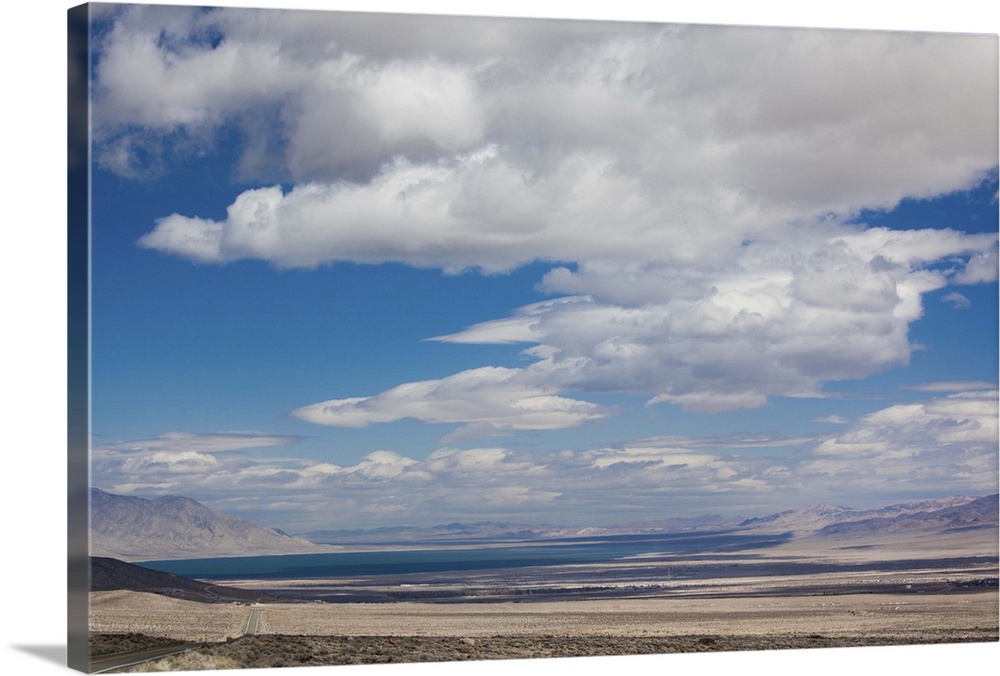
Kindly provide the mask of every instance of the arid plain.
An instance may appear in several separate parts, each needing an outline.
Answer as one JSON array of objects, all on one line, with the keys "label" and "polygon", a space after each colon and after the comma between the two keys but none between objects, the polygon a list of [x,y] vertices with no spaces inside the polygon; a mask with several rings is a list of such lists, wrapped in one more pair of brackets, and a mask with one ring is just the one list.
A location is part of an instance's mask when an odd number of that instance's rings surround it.
[{"label": "arid plain", "polygon": [[[205,604],[128,590],[91,593],[91,631],[96,634],[132,632],[187,641],[226,642],[198,650],[207,664],[170,658],[141,667],[146,670],[443,660],[932,643],[998,641],[997,534],[992,528],[962,532],[798,538],[775,547],[729,553],[640,557],[611,563],[479,571],[461,574],[431,573],[329,580],[227,581],[228,585],[288,596],[296,602],[255,605]],[[254,636],[244,636],[249,614],[257,610],[260,621]]]}]

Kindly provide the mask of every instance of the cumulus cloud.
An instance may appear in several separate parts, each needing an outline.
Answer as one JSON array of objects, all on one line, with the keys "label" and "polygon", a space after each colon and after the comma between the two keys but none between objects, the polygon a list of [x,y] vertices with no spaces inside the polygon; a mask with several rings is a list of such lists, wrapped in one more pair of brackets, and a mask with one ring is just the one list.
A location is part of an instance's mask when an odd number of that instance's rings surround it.
[{"label": "cumulus cloud", "polygon": [[141,247],[211,265],[256,258],[280,268],[308,268],[345,261],[499,273],[538,260],[554,264],[538,289],[561,297],[439,339],[459,343],[525,343],[533,365],[519,369],[476,369],[383,392],[303,406],[294,415],[318,424],[359,426],[408,418],[462,425],[449,442],[506,430],[559,429],[605,418],[610,412],[562,392],[626,391],[702,413],[763,406],[771,396],[820,397],[824,381],[868,376],[910,361],[909,326],[923,315],[923,295],[948,286],[996,281],[997,236],[949,229],[889,229],[856,222],[861,210],[890,210],[905,198],[930,198],[995,180],[997,136],[995,40],[988,36],[361,15],[123,7],[97,43],[93,114],[98,162],[129,176],[173,153],[210,153],[219,133],[235,129],[245,141],[239,171],[290,181],[245,190],[232,201],[223,220],[179,212],[162,216],[139,241]]},{"label": "cumulus cloud", "polygon": [[[972,185],[996,162],[995,85],[992,45],[988,37],[584,22],[555,22],[427,17],[370,17],[331,13],[289,13],[230,9],[173,11],[125,7],[99,44],[94,106],[99,155],[118,158],[113,166],[131,166],[130,148],[141,142],[147,156],[165,152],[181,130],[189,144],[210,147],[218,130],[235,124],[246,137],[247,166],[269,164],[268,173],[323,186],[294,196],[295,207],[266,212],[271,239],[252,248],[228,247],[213,261],[252,256],[283,266],[310,266],[326,260],[370,260],[352,246],[373,224],[382,232],[374,258],[445,267],[510,267],[536,258],[579,261],[605,257],[694,260],[722,245],[862,208],[890,208],[904,197],[930,196]],[[425,199],[403,210],[380,207],[361,213],[330,208],[348,194],[380,202],[415,190]],[[445,236],[434,255],[407,246],[414,238],[404,223],[439,217],[443,208],[450,218],[426,235]],[[457,225],[492,234],[473,252],[447,237]],[[200,238],[204,227],[194,214],[169,226]],[[459,160],[494,148],[491,163],[474,167]],[[165,237],[158,249],[205,260]],[[227,220],[225,231],[251,231],[257,220]],[[417,187],[413,175],[433,175]]]},{"label": "cumulus cloud", "polygon": [[[334,260],[376,263],[399,261],[423,267],[437,267],[456,271],[475,266],[490,271],[505,271],[539,258],[555,258],[563,255],[562,245],[569,241],[581,218],[595,222],[615,208],[602,200],[596,212],[588,212],[589,202],[575,202],[568,191],[598,188],[617,179],[602,174],[582,158],[568,158],[557,173],[544,179],[556,195],[533,195],[524,173],[498,157],[497,147],[492,146],[432,164],[415,164],[399,157],[368,183],[302,183],[286,193],[278,186],[245,191],[227,209],[227,220],[219,221],[173,214],[159,220],[154,230],[139,239],[140,246],[185,256],[199,262],[223,263],[244,258],[263,258],[281,267],[311,267]],[[598,246],[604,235],[595,227],[575,245],[581,251]],[[555,209],[566,216],[550,223],[543,215]]]},{"label": "cumulus cloud", "polygon": [[998,447],[997,391],[987,392],[964,392],[924,402],[892,406],[864,417],[843,434],[824,442],[811,451],[809,458],[797,468],[798,480],[807,486],[822,483],[849,493],[861,493],[866,490],[912,495],[946,486],[954,493],[984,493],[997,491]]},{"label": "cumulus cloud", "polygon": [[90,450],[91,467],[95,476],[113,477],[114,484],[107,488],[127,492],[149,490],[169,493],[173,487],[185,485],[189,480],[184,476],[213,477],[229,473],[229,467],[238,466],[245,462],[243,454],[248,450],[290,445],[300,441],[300,437],[252,432],[225,432],[205,434],[171,432],[144,439],[93,445]]},{"label": "cumulus cloud", "polygon": [[881,500],[944,493],[984,494],[997,491],[997,391],[970,391],[887,407],[853,421],[834,416],[828,420],[845,427],[826,437],[779,437],[771,435],[711,437],[662,436],[582,450],[527,452],[502,447],[440,448],[421,460],[387,450],[374,451],[350,466],[305,459],[229,452],[210,435],[185,435],[190,446],[165,447],[142,440],[98,447],[107,489],[149,495],[177,492],[198,498],[248,517],[266,513],[271,521],[288,512],[299,530],[350,526],[363,516],[369,523],[435,523],[482,518],[537,521],[537,510],[544,507],[547,522],[592,525],[634,519],[637,512],[651,518],[718,512],[722,495],[733,498],[728,508],[748,517],[826,500],[866,505],[876,494]]},{"label": "cumulus cloud", "polygon": [[815,241],[747,243],[734,250],[726,262],[702,268],[664,263],[627,264],[583,263],[574,271],[560,267],[549,272],[540,283],[546,292],[575,294],[518,308],[510,317],[485,322],[433,340],[469,344],[524,344],[533,364],[519,369],[478,368],[436,381],[405,384],[379,395],[323,402],[297,410],[295,416],[313,423],[350,426],[409,418],[463,424],[447,441],[455,442],[511,430],[564,428],[607,417],[610,412],[583,401],[556,396],[559,391],[624,391],[648,396],[649,405],[667,403],[704,413],[763,406],[771,396],[820,397],[826,381],[862,378],[908,362],[914,347],[908,338],[909,325],[923,316],[922,296],[948,284],[948,272],[939,268],[942,261],[958,271],[974,251],[997,246],[995,234],[968,235],[948,230],[855,230]]},{"label": "cumulus cloud", "polygon": [[541,281],[546,291],[578,294],[521,308],[510,317],[480,324],[436,340],[458,343],[536,343],[526,352],[540,360],[530,368],[564,388],[587,391],[618,390],[649,394],[651,404],[670,402],[690,410],[706,412],[762,406],[769,396],[819,397],[825,381],[864,377],[908,362],[913,349],[908,337],[909,325],[922,316],[922,295],[948,284],[947,273],[936,268],[942,260],[959,269],[971,251],[996,245],[996,235],[966,235],[950,231],[908,231],[890,234],[878,228],[811,242],[747,244],[735,251],[726,265],[698,270],[675,265],[653,264],[622,266],[588,263],[573,271],[557,267]]},{"label": "cumulus cloud", "polygon": [[952,281],[957,284],[976,284],[996,281],[998,273],[998,252],[996,247],[975,253],[965,266],[955,273]]},{"label": "cumulus cloud", "polygon": [[402,456],[394,452],[388,451],[376,451],[367,455],[357,466],[344,471],[351,473],[356,472],[368,478],[391,478],[399,475],[412,465],[417,464],[414,460]]}]

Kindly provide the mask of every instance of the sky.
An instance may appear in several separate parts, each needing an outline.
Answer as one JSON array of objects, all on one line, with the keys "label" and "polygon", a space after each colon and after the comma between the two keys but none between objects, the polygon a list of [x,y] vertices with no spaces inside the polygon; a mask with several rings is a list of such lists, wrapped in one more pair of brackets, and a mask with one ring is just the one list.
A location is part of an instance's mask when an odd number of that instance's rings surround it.
[{"label": "sky", "polygon": [[957,494],[982,495],[998,491],[997,344],[997,35],[828,30],[108,5],[95,14],[92,48],[92,484],[109,492],[150,497],[174,493],[287,532],[491,520],[578,525],[607,525],[709,513],[750,517],[819,502],[862,507]]}]

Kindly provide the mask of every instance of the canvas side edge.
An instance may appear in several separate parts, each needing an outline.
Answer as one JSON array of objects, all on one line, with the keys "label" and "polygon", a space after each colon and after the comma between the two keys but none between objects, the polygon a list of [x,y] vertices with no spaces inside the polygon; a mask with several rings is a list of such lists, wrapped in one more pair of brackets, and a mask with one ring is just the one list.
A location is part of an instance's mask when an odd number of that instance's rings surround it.
[{"label": "canvas side edge", "polygon": [[89,448],[90,426],[90,227],[89,86],[89,35],[90,13],[88,4],[68,9],[67,36],[68,71],[67,76],[67,348],[67,569],[68,574],[67,639],[67,666],[89,673]]}]

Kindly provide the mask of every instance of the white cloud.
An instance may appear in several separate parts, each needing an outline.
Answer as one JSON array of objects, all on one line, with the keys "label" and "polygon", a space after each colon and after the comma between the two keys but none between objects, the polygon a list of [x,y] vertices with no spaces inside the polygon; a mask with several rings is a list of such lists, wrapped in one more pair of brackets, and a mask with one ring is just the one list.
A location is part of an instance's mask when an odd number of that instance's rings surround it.
[{"label": "white cloud", "polygon": [[952,281],[957,284],[973,284],[997,281],[998,272],[998,252],[996,247],[976,253],[967,264],[956,273]]},{"label": "white cloud", "polygon": [[531,367],[537,379],[562,388],[587,391],[617,390],[648,394],[650,404],[669,402],[700,412],[761,407],[769,396],[820,396],[825,381],[865,377],[908,362],[913,348],[908,337],[909,325],[922,316],[922,295],[948,284],[946,275],[934,268],[943,260],[958,270],[971,251],[995,246],[996,235],[964,235],[950,231],[909,231],[891,234],[881,230],[854,230],[834,237],[743,245],[729,253],[727,262],[699,267],[660,263],[617,265],[586,262],[574,272],[561,267],[549,273],[541,283],[546,292],[579,294],[521,308],[509,318],[487,322],[436,340],[458,343],[536,343],[527,353],[539,360]]},{"label": "white cloud", "polygon": [[466,450],[446,448],[431,453],[425,461],[424,465],[428,471],[436,474],[461,472],[466,473],[492,473],[511,468],[522,468],[518,465],[511,465],[508,461],[510,454],[505,448],[479,448]]},{"label": "white cloud", "polygon": [[484,367],[463,372],[438,380],[429,380],[404,384],[377,395],[325,401],[295,410],[292,415],[300,419],[318,424],[348,427],[358,427],[410,418],[433,423],[469,423],[521,430],[559,429],[576,426],[611,416],[613,411],[591,403],[553,395],[548,390],[533,383],[531,370]]},{"label": "white cloud", "polygon": [[[532,453],[496,446],[463,449],[442,447],[421,460],[387,450],[374,451],[352,465],[253,454],[156,448],[122,453],[118,447],[100,447],[102,488],[148,495],[174,492],[205,500],[217,508],[234,510],[248,518],[267,513],[268,523],[283,513],[300,530],[356,526],[360,518],[367,524],[438,523],[485,518],[537,522],[541,506],[549,523],[593,525],[680,515],[695,516],[727,509],[727,515],[758,516],[800,505],[827,501],[864,506],[876,496],[881,500],[943,494],[986,494],[997,491],[998,450],[997,391],[968,392],[886,407],[851,423],[841,417],[831,421],[846,427],[827,438],[755,436],[745,437],[658,437],[590,449]],[[141,449],[147,441],[123,443],[122,448]]]},{"label": "white cloud", "polygon": [[[139,240],[141,246],[181,255],[197,261],[220,263],[249,257],[269,260],[281,267],[309,267],[332,261],[382,262],[401,261],[414,265],[455,270],[476,266],[493,271],[507,270],[532,260],[555,255],[572,228],[570,218],[557,227],[538,216],[556,208],[584,213],[587,204],[572,204],[571,196],[557,195],[561,203],[546,203],[547,196],[532,195],[521,172],[499,158],[495,147],[489,146],[476,152],[431,164],[414,164],[401,158],[386,166],[368,185],[311,183],[298,185],[286,194],[278,186],[245,191],[227,208],[227,219],[222,222],[173,214],[160,220],[155,229]],[[569,160],[564,168],[570,174],[592,171],[580,160]],[[581,249],[596,245],[592,237],[580,243]],[[548,180],[559,183],[568,177],[557,175]],[[572,186],[553,186],[553,190],[564,192]],[[592,181],[601,182],[604,178],[596,175]],[[489,211],[493,202],[499,208]]]},{"label": "white cloud", "polygon": [[814,422],[818,422],[825,423],[841,425],[848,423],[848,419],[847,419],[842,416],[833,414],[831,415],[818,417],[813,419]]},{"label": "white cloud", "polygon": [[[245,214],[221,227],[236,242],[221,242],[213,258],[183,245],[205,234],[197,215],[167,217],[175,236],[158,238],[156,248],[201,260],[260,258],[281,266],[309,266],[335,260],[392,261],[452,268],[503,269],[533,260],[696,261],[746,240],[811,228],[831,214],[848,217],[861,208],[892,208],[901,198],[931,196],[973,185],[996,163],[995,61],[989,36],[969,36],[500,20],[278,13],[238,10],[172,12],[128,7],[101,43],[93,110],[100,150],[110,166],[133,167],[133,146],[155,155],[170,151],[180,134],[196,153],[214,142],[214,130],[236,124],[247,138],[245,169],[254,166],[313,186],[272,200],[262,221]],[[256,226],[270,234],[248,246],[239,239]],[[463,159],[494,148],[490,162],[470,163]]]},{"label": "white cloud", "polygon": [[92,474],[99,481],[109,481],[111,485],[104,485],[108,490],[124,492],[179,492],[192,482],[203,485],[231,478],[236,468],[244,468],[247,462],[245,453],[253,449],[290,445],[299,441],[300,437],[268,434],[257,432],[227,432],[204,434],[169,432],[151,438],[93,445],[90,450]]},{"label": "white cloud", "polygon": [[704,412],[763,406],[771,396],[819,396],[826,381],[865,377],[910,361],[909,326],[923,315],[923,295],[950,285],[995,281],[998,236],[945,229],[893,230],[853,223],[861,209],[892,210],[903,198],[926,198],[973,187],[996,173],[997,97],[995,42],[991,36],[362,16],[128,7],[100,41],[93,110],[99,160],[125,173],[138,173],[136,148],[162,160],[172,152],[210,152],[218,132],[236,126],[247,140],[241,170],[290,179],[294,185],[247,189],[229,205],[224,220],[176,213],[162,217],[139,245],[206,264],[256,258],[286,269],[346,261],[499,272],[539,260],[562,264],[543,277],[541,291],[571,296],[531,306],[438,340],[467,343],[525,343],[533,364],[522,369],[474,369],[365,396],[325,401],[298,409],[295,416],[318,424],[359,426],[408,418],[461,425],[449,442],[515,430],[562,429],[602,419],[612,412],[562,392],[625,391]]},{"label": "white cloud", "polygon": [[998,424],[996,391],[960,393],[923,402],[896,405],[865,416],[845,432],[818,445],[798,468],[799,479],[807,484],[822,483],[829,489],[860,493],[868,488],[882,492],[889,490],[902,495],[929,491],[937,485],[959,493],[996,491],[997,483]]},{"label": "white cloud", "polygon": [[964,309],[970,307],[971,302],[967,297],[962,294],[957,292],[953,292],[946,295],[941,298],[941,301],[948,303],[955,309]]},{"label": "white cloud", "polygon": [[126,24],[119,24],[104,42],[104,49],[96,70],[97,88],[95,92],[99,107],[100,130],[117,124],[142,126],[162,130],[183,126],[195,128],[219,125],[234,112],[280,98],[300,86],[304,73],[292,63],[283,60],[276,45],[262,44],[246,45],[226,40],[214,48],[194,43],[173,44],[154,29],[144,32],[133,30]]},{"label": "white cloud", "polygon": [[140,453],[161,451],[168,452],[217,453],[255,448],[288,445],[299,441],[300,437],[284,435],[278,435],[249,431],[235,431],[204,434],[169,432],[153,437],[132,441],[100,444],[92,447],[91,452],[99,457],[114,454]]},{"label": "white cloud", "polygon": [[995,390],[998,384],[994,381],[940,381],[936,382],[922,383],[909,388],[916,391],[927,392],[957,392],[981,390]]},{"label": "white cloud", "polygon": [[467,148],[479,141],[483,133],[484,121],[479,102],[482,98],[471,73],[452,65],[434,62],[420,62],[416,63],[392,62],[377,72],[361,93],[361,98],[367,111],[382,123],[378,133],[382,142],[389,146],[425,139],[429,143],[445,149]]},{"label": "white cloud", "polygon": [[126,473],[140,475],[162,472],[174,474],[200,473],[212,471],[218,466],[218,462],[214,456],[193,451],[158,451],[138,456],[126,457],[122,464],[122,471]]},{"label": "white cloud", "polygon": [[412,465],[417,464],[415,460],[410,459],[391,451],[376,451],[369,454],[356,466],[345,471],[357,472],[369,478],[390,478],[398,476]]}]

